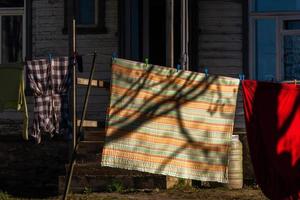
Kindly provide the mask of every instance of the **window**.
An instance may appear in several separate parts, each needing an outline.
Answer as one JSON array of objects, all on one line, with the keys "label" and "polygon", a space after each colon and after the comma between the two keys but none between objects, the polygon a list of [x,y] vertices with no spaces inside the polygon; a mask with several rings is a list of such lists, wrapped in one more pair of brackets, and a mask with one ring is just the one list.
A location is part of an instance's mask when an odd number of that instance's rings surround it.
[{"label": "window", "polygon": [[2,0],[0,3],[0,64],[20,62],[24,61],[25,51],[25,28],[24,5],[24,0]]},{"label": "window", "polygon": [[[78,34],[91,34],[106,33],[105,22],[105,0],[75,0],[75,6],[76,10],[75,15],[77,31]],[[67,21],[68,15],[67,1],[69,0],[65,0],[65,22],[63,31],[66,35],[67,31],[68,23]]]},{"label": "window", "polygon": [[255,56],[256,60],[255,64],[257,69],[256,71],[256,75],[257,79],[262,80],[274,80],[276,76],[275,74],[276,64],[276,24],[274,20],[270,19],[260,19],[255,21],[255,35],[256,33],[255,42]]},{"label": "window", "polygon": [[282,23],[284,27],[283,27],[281,39],[282,45],[282,68],[284,77],[284,80],[291,80],[295,79],[300,80],[300,26],[300,16],[297,21],[297,19],[290,20],[288,19],[282,19]]},{"label": "window", "polygon": [[296,11],[300,11],[300,0],[252,0],[251,3],[251,10],[254,12],[281,12],[285,11],[289,12]]},{"label": "window", "polygon": [[78,8],[76,18],[78,27],[90,27],[97,26],[98,22],[97,23],[98,17],[98,12],[97,5],[98,1],[96,0],[77,0],[76,3],[77,3],[76,7]]},{"label": "window", "polygon": [[250,43],[249,54],[250,78],[266,81],[274,81],[293,80],[295,79],[300,80],[300,45],[300,0],[250,0],[250,21],[249,19],[250,30],[249,45]]},{"label": "window", "polygon": [[24,0],[1,0],[0,2],[0,6],[1,8],[8,7],[24,7]]}]

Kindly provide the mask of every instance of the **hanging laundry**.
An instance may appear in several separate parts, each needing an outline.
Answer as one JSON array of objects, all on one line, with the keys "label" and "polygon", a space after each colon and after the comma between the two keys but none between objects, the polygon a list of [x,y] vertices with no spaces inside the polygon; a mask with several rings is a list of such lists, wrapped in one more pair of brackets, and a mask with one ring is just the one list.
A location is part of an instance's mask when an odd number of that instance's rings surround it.
[{"label": "hanging laundry", "polygon": [[6,109],[12,109],[23,112],[23,133],[22,135],[25,140],[28,140],[28,113],[25,94],[24,79],[24,69],[23,65],[19,64],[2,64],[0,67],[0,111],[2,112]]},{"label": "hanging laundry", "polygon": [[41,143],[41,131],[53,134],[53,133],[60,134],[69,134],[71,125],[70,120],[69,108],[68,101],[68,91],[71,83],[70,78],[69,61],[67,57],[53,58],[50,63],[47,59],[43,59],[30,61],[27,61],[28,77],[30,82],[30,86],[33,92],[34,96],[35,103],[34,108],[34,113],[33,130],[31,136],[36,139],[37,143]]},{"label": "hanging laundry", "polygon": [[242,82],[244,97],[244,105],[247,135],[251,157],[257,182],[266,196],[272,200],[293,199],[300,199],[300,110],[300,86],[292,84],[285,84],[262,82],[246,80]]},{"label": "hanging laundry", "polygon": [[51,89],[50,84],[51,86],[50,74],[51,76],[49,62],[45,59],[37,60],[27,61],[27,72],[28,78],[30,82],[30,88],[32,89],[34,97],[34,112],[33,129],[31,135],[39,144],[41,141],[41,131],[52,133],[55,129],[53,123],[52,106]]},{"label": "hanging laundry", "polygon": [[184,178],[207,181],[227,182],[228,154],[233,128],[239,80],[233,78],[210,76],[206,78],[204,74],[187,71],[178,71],[174,69],[120,59],[115,59],[112,65],[111,100],[107,120],[107,130],[101,165],[106,166],[173,176]]},{"label": "hanging laundry", "polygon": [[51,60],[51,82],[53,107],[54,119],[55,128],[56,134],[61,134],[65,135],[69,137],[68,134],[71,134],[72,125],[70,120],[69,99],[68,93],[71,85],[71,70],[69,64],[69,57],[59,57]]}]

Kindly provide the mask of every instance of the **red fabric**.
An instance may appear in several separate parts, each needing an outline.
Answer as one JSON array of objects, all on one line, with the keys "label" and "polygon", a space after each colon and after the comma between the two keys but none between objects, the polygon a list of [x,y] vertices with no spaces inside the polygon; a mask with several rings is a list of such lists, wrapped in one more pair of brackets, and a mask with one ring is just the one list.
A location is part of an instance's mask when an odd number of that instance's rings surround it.
[{"label": "red fabric", "polygon": [[242,82],[244,97],[244,106],[247,134],[251,157],[257,181],[266,196],[271,199],[300,199],[300,86],[292,84],[283,84],[262,82],[246,80]]}]

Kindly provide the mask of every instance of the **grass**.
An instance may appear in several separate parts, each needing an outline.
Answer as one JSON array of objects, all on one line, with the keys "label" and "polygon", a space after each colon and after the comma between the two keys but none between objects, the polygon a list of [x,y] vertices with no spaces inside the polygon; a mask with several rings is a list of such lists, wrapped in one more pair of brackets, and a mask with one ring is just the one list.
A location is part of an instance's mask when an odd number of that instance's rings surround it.
[{"label": "grass", "polygon": [[83,194],[88,195],[92,193],[93,192],[91,188],[89,187],[85,187],[83,193]]},{"label": "grass", "polygon": [[120,181],[114,180],[113,179],[112,183],[107,186],[107,190],[110,192],[115,192],[120,193],[124,191],[124,187],[122,183]]}]

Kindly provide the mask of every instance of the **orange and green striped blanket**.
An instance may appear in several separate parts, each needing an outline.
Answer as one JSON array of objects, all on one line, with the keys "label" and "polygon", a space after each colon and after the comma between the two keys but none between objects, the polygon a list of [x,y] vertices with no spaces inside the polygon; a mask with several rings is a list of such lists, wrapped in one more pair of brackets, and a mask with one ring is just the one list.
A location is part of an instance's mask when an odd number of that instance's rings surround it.
[{"label": "orange and green striped blanket", "polygon": [[219,76],[211,76],[205,77],[205,74],[179,70],[121,59],[114,59],[112,66],[112,75],[110,105],[107,118],[106,138],[102,156],[102,166],[106,166],[166,175],[190,179],[208,181],[227,182],[228,153],[233,129],[239,79]]}]

